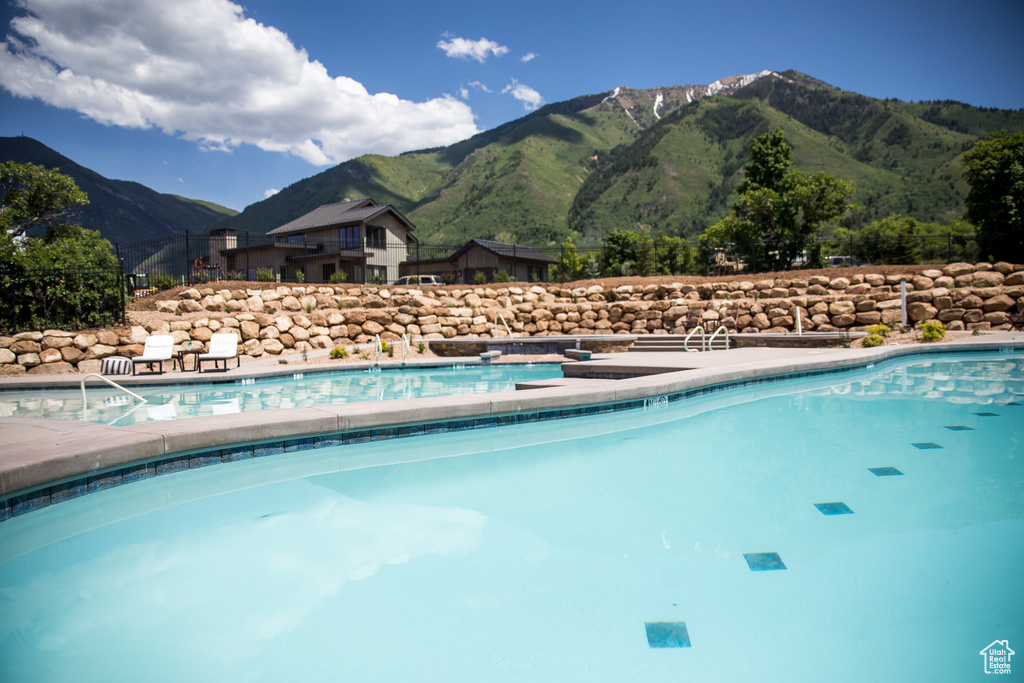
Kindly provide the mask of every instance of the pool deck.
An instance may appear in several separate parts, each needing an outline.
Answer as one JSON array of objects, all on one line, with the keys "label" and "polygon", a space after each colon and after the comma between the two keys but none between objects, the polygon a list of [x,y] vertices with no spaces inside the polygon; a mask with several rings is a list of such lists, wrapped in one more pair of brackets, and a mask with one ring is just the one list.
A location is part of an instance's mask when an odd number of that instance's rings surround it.
[{"label": "pool deck", "polygon": [[[636,352],[600,355],[586,361],[570,361],[562,365],[567,377],[522,384],[513,392],[342,404],[201,417],[117,427],[79,421],[44,418],[0,417],[0,501],[50,486],[169,457],[255,443],[444,421],[503,416],[640,400],[717,384],[774,375],[852,367],[910,354],[995,349],[1024,349],[1024,332],[997,332],[934,345],[883,346],[870,349],[745,348],[697,353]],[[337,366],[268,363],[257,361],[221,373],[177,372],[115,379],[124,385],[210,381],[335,370]],[[51,387],[78,388],[82,375],[0,379],[0,389]],[[432,364],[479,363],[479,358],[444,358]],[[381,366],[402,365],[398,362],[381,362]]]}]

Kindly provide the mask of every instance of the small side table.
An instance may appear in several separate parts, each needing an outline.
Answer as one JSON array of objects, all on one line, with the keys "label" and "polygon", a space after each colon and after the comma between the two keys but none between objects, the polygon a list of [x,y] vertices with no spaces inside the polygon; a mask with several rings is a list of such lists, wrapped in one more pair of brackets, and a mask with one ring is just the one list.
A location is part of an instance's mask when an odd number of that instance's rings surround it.
[{"label": "small side table", "polygon": [[186,372],[186,366],[185,361],[190,355],[193,360],[193,366],[192,371],[198,371],[198,358],[199,354],[203,353],[201,350],[195,349],[190,350],[182,350],[177,352],[176,357],[176,361],[182,372]]}]

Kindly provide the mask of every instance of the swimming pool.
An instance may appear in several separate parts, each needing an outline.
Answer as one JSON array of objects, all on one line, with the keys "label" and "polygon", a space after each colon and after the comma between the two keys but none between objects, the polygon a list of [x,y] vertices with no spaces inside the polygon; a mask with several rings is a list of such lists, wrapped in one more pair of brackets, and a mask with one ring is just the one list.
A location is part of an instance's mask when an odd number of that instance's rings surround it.
[{"label": "swimming pool", "polygon": [[919,358],[852,373],[770,383],[614,413],[288,453],[156,478],[62,503],[0,523],[0,680],[337,680],[740,680],[963,680],[983,674],[980,650],[997,639],[1024,643],[1022,562],[1024,558],[1024,406],[1024,355]]},{"label": "swimming pool", "polygon": [[131,390],[147,399],[146,404],[107,386],[89,385],[87,395],[88,410],[83,412],[80,388],[0,392],[0,417],[43,417],[83,420],[120,426],[209,415],[366,401],[376,401],[409,398],[450,396],[514,390],[517,382],[547,379],[562,376],[559,363],[507,364],[491,366],[440,366],[334,372],[297,372],[281,377],[170,385],[131,386]]}]

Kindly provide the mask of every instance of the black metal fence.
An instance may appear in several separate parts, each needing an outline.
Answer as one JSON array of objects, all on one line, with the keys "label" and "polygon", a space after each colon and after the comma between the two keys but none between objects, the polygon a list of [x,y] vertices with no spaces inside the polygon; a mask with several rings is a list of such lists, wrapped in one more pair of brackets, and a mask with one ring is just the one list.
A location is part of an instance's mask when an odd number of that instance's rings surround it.
[{"label": "black metal fence", "polygon": [[307,238],[275,239],[241,233],[237,235],[214,231],[207,233],[192,233],[129,244],[119,243],[114,247],[136,290],[229,280],[328,283],[390,284],[404,276],[436,275],[445,282],[456,283],[491,282],[505,277],[523,281],[548,279],[548,269],[558,257],[559,247],[539,250],[516,245],[501,245],[500,251],[484,255],[464,249],[465,245],[402,244],[368,240],[345,241]]},{"label": "black metal fence", "polygon": [[577,245],[575,262],[562,246],[531,248],[505,244],[486,264],[462,245],[404,244],[359,241],[344,242],[295,237],[288,240],[212,231],[115,246],[134,289],[228,280],[330,283],[337,282],[391,284],[404,275],[436,275],[445,283],[472,284],[509,280],[524,282],[660,274],[714,275],[730,272],[759,272],[850,265],[907,265],[961,261],[974,262],[989,258],[1011,261],[1010,253],[1020,254],[1020,241],[951,234],[872,236],[847,235],[840,238],[819,238],[795,248],[763,241],[721,244],[658,238],[638,240],[633,250],[601,244]]},{"label": "black metal fence", "polygon": [[124,325],[126,297],[122,268],[56,269],[24,269],[8,265],[0,267],[0,329],[10,333],[25,330],[66,329],[85,329]]}]

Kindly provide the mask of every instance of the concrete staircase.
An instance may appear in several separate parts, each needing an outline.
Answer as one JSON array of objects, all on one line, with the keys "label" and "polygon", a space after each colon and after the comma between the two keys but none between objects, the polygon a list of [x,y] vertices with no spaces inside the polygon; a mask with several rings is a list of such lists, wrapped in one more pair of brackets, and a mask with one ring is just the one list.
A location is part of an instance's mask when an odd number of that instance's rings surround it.
[{"label": "concrete staircase", "polygon": [[[630,352],[670,352],[677,353],[685,351],[684,346],[685,335],[640,335],[628,350]],[[728,346],[724,335],[719,335],[714,341],[712,350],[725,350],[732,346],[731,339]],[[695,335],[689,339],[689,351],[702,351],[700,335]],[[711,338],[709,333],[706,338]]]}]

